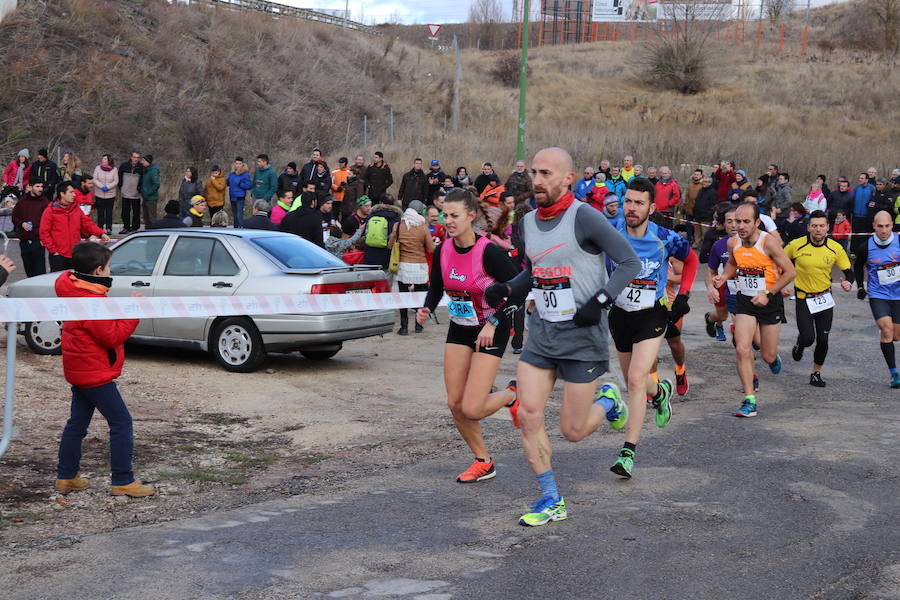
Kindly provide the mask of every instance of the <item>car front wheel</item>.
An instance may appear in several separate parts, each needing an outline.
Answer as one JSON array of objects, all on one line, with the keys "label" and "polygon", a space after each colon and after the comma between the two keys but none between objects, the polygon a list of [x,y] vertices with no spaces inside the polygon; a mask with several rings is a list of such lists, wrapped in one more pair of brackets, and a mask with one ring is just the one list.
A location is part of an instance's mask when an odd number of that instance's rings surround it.
[{"label": "car front wheel", "polygon": [[58,321],[49,321],[45,322],[33,322],[25,323],[24,330],[24,334],[25,340],[29,348],[35,353],[41,355],[57,355],[61,354],[61,340],[62,322]]},{"label": "car front wheel", "polygon": [[239,317],[225,319],[218,323],[213,329],[210,341],[210,349],[218,362],[228,371],[244,373],[251,372],[258,368],[265,358],[265,351],[262,339],[255,324],[248,318]]}]

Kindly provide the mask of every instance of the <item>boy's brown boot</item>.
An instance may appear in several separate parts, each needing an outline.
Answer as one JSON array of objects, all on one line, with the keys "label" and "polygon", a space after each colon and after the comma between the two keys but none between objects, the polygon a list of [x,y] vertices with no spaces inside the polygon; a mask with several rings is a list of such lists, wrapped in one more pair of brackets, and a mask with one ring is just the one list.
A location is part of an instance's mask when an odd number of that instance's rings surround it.
[{"label": "boy's brown boot", "polygon": [[118,486],[111,486],[111,495],[116,496],[144,497],[153,495],[156,491],[154,487],[149,485],[145,485],[137,481],[134,481],[128,485]]},{"label": "boy's brown boot", "polygon": [[56,491],[65,494],[76,491],[82,491],[87,489],[90,487],[90,483],[86,480],[81,478],[80,474],[77,474],[74,478],[68,479],[56,479],[54,487]]}]

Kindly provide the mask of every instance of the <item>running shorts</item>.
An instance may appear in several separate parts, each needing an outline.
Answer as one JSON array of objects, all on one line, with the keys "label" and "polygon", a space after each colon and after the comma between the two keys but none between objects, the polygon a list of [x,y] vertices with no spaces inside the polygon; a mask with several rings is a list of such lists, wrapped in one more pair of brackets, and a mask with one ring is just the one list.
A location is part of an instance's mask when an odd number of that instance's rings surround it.
[{"label": "running shorts", "polygon": [[[451,322],[448,327],[446,343],[466,346],[470,348],[474,351],[476,347],[476,340],[483,326],[463,326]],[[510,328],[497,327],[494,336],[493,345],[488,347],[482,346],[477,352],[483,353],[502,358],[508,343],[510,335]]]},{"label": "running shorts", "polygon": [[529,350],[527,346],[518,359],[539,369],[553,370],[557,379],[572,383],[591,383],[608,371],[608,361],[585,361],[546,357]]},{"label": "running shorts", "polygon": [[875,320],[885,317],[890,316],[894,325],[900,324],[900,300],[891,300],[879,298],[874,298],[870,297],[869,300],[871,311]]},{"label": "running shorts", "polygon": [[670,320],[667,321],[667,328],[664,336],[666,340],[680,337],[684,319],[683,317],[676,322],[673,322]]},{"label": "running shorts", "polygon": [[780,293],[774,294],[770,294],[768,305],[760,307],[753,304],[750,297],[738,292],[736,306],[736,314],[745,314],[755,317],[760,325],[769,325],[780,324],[786,322],[785,318],[783,297]]},{"label": "running shorts", "polygon": [[634,344],[664,335],[668,326],[668,309],[658,302],[653,307],[644,310],[629,312],[615,305],[609,310],[609,326],[612,337],[617,350],[624,353],[631,353]]}]

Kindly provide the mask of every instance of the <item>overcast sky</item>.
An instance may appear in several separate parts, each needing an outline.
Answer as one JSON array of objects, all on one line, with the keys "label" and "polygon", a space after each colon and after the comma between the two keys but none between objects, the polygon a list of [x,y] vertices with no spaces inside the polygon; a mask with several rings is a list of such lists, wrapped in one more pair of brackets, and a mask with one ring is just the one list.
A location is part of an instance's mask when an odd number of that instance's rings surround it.
[{"label": "overcast sky", "polygon": [[[468,18],[468,12],[471,0],[432,0],[425,2],[410,0],[348,0],[352,19],[378,23],[396,20],[406,24],[426,24],[431,23],[440,24],[452,22],[465,22]],[[346,0],[275,0],[286,4],[308,8],[320,8],[345,9]],[[503,17],[508,20],[511,16],[512,0],[500,0],[504,10]],[[836,1],[837,0],[811,0],[812,7]],[[805,5],[805,0],[794,0],[799,5]],[[539,0],[532,0],[531,5],[539,6]],[[750,0],[753,5],[757,4],[759,0]]]}]

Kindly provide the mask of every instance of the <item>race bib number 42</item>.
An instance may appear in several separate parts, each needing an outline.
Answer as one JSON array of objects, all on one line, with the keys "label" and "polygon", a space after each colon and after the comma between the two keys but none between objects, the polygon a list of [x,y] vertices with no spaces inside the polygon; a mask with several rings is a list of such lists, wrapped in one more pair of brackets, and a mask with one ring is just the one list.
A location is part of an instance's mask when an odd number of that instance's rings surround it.
[{"label": "race bib number 42", "polygon": [[615,300],[615,304],[620,308],[626,311],[631,312],[652,308],[656,301],[656,287],[654,282],[633,280],[620,293]]},{"label": "race bib number 42", "polygon": [[539,316],[544,320],[550,322],[560,322],[572,320],[576,311],[575,301],[570,279],[566,277],[560,277],[551,279],[533,278],[533,296]]},{"label": "race bib number 42", "polygon": [[879,283],[883,285],[893,284],[900,281],[900,264],[894,264],[892,265],[885,265],[877,267],[877,272]]}]

